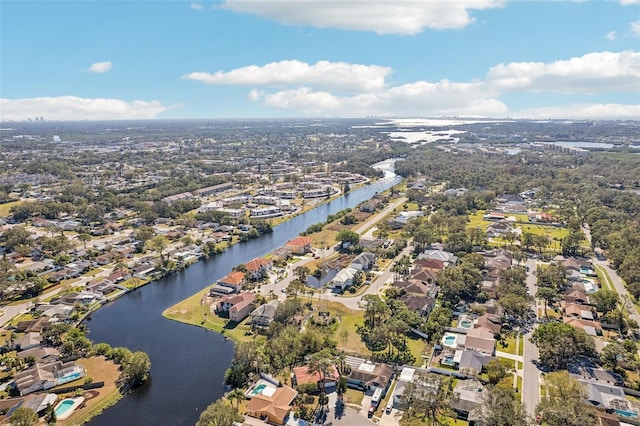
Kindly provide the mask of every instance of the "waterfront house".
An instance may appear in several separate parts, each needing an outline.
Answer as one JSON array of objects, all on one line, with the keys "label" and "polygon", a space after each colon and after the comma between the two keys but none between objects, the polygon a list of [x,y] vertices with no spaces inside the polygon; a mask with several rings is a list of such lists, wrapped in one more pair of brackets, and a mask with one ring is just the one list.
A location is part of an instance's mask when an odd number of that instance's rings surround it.
[{"label": "waterfront house", "polygon": [[236,295],[222,297],[215,305],[215,312],[220,313],[226,313],[231,321],[240,322],[246,318],[255,308],[255,302],[256,298],[254,293],[250,292],[243,292]]},{"label": "waterfront house", "polygon": [[312,240],[306,237],[301,236],[293,239],[285,243],[285,247],[291,250],[291,253],[297,255],[302,255],[308,253],[312,251]]},{"label": "waterfront house", "polygon": [[273,388],[269,387],[270,392],[262,392],[253,396],[247,404],[246,409],[248,415],[262,420],[271,424],[280,425],[285,424],[293,407],[291,404],[299,392],[285,385]]},{"label": "waterfront house", "polygon": [[234,292],[238,292],[242,290],[245,281],[245,277],[244,273],[237,271],[232,271],[224,277],[218,281],[218,285],[225,287],[231,288]]},{"label": "waterfront house", "polygon": [[74,362],[62,363],[60,360],[52,363],[44,364],[37,363],[29,369],[19,372],[14,375],[13,385],[18,391],[21,396],[37,391],[50,389],[54,387],[80,378],[86,375],[84,368],[80,366],[76,366]]},{"label": "waterfront house", "polygon": [[256,280],[262,278],[263,274],[272,269],[272,262],[266,259],[262,258],[256,258],[244,264],[247,270],[248,270],[251,276],[251,279]]}]

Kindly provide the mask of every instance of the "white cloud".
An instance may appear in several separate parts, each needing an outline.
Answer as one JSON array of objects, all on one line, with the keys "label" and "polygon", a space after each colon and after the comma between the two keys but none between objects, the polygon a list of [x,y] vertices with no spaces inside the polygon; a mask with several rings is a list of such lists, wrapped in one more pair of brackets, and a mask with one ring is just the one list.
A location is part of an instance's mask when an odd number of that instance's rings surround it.
[{"label": "white cloud", "polygon": [[480,115],[489,116],[504,115],[507,111],[506,105],[486,91],[486,87],[481,83],[454,83],[444,80],[436,83],[418,82],[373,92],[350,96],[341,97],[325,91],[318,91],[305,87],[256,96],[252,99],[264,101],[265,105],[275,108],[295,111],[310,115],[353,116],[377,115],[382,116],[409,115]]},{"label": "white cloud", "polygon": [[109,61],[105,61],[103,62],[97,62],[92,64],[87,70],[87,71],[95,73],[104,73],[110,71],[112,68],[112,63]]},{"label": "white cloud", "polygon": [[630,23],[630,31],[632,36],[635,37],[640,37],[640,21],[635,21]]},{"label": "white cloud", "polygon": [[62,96],[58,97],[45,97],[14,99],[0,98],[0,120],[23,120],[29,117],[43,117],[47,120],[104,120],[127,119],[150,119],[169,109],[158,101],[143,101],[137,100],[129,102],[117,99],[99,98],[82,98],[71,96]]},{"label": "white cloud", "polygon": [[332,28],[361,31],[371,31],[381,34],[417,34],[427,28],[440,30],[462,28],[475,21],[468,11],[501,7],[506,0],[339,0],[223,0],[220,7],[238,12],[259,15],[289,25],[302,25],[323,28]]},{"label": "white cloud", "polygon": [[208,84],[245,85],[280,87],[290,85],[308,85],[317,88],[353,92],[382,89],[385,84],[385,78],[392,73],[391,68],[374,65],[363,65],[340,62],[319,61],[312,65],[296,60],[284,60],[278,62],[274,62],[261,66],[253,65],[236,69],[226,72],[218,71],[212,74],[205,72],[193,72],[183,76],[183,79],[201,81]]},{"label": "white cloud", "polygon": [[614,104],[572,104],[560,106],[546,107],[527,109],[510,114],[511,117],[518,118],[562,118],[573,119],[636,120],[640,115],[640,105]]},{"label": "white cloud", "polygon": [[608,40],[613,41],[615,40],[617,36],[617,32],[616,31],[612,31],[608,33],[605,36]]},{"label": "white cloud", "polygon": [[488,71],[487,81],[501,91],[521,91],[575,93],[582,93],[589,94],[607,92],[623,92],[636,91],[640,85],[640,53],[632,51],[616,52],[602,52],[590,53],[583,56],[549,63],[531,62],[518,62],[494,66]]},{"label": "white cloud", "polygon": [[193,10],[196,10],[201,11],[205,9],[204,5],[203,5],[199,3],[193,2],[190,4],[190,8]]},{"label": "white cloud", "polygon": [[639,4],[640,4],[640,0],[619,0],[619,3],[624,6]]}]

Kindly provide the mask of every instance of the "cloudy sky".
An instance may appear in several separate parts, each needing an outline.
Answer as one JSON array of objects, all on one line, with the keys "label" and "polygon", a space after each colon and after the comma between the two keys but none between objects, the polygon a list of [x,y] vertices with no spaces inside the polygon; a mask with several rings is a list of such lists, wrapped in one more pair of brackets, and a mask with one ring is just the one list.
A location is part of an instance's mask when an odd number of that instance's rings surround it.
[{"label": "cloudy sky", "polygon": [[37,117],[53,120],[164,118],[309,117],[342,117],[389,116],[402,117],[465,116],[543,118],[639,119],[640,115],[640,0],[532,1],[508,0],[304,0],[130,1],[0,1],[0,120],[18,120]]}]

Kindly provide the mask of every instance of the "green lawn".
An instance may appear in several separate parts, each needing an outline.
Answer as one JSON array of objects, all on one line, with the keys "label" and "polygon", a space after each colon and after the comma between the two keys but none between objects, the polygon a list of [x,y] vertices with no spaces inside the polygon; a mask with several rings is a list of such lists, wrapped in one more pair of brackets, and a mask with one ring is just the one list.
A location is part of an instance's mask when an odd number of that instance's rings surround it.
[{"label": "green lawn", "polygon": [[205,289],[169,308],[163,312],[163,316],[173,320],[193,325],[200,326],[224,335],[237,342],[250,341],[261,336],[250,335],[251,329],[249,322],[250,316],[238,324],[229,321],[214,314],[209,311],[209,307],[200,304],[201,297],[209,290]]},{"label": "green lawn", "polygon": [[[517,223],[516,226],[521,227],[523,232],[527,232],[540,235],[546,235],[553,239],[561,239],[568,235],[568,231],[566,228],[562,228],[546,225],[535,224]],[[469,221],[466,228],[481,228],[484,232],[489,224],[495,223],[492,221],[488,221],[481,219],[486,212],[481,210],[472,215],[468,215]],[[518,222],[528,222],[528,217],[524,214],[515,214],[507,216],[514,216]]]},{"label": "green lawn", "polygon": [[612,284],[611,279],[607,271],[602,267],[598,265],[595,265],[596,272],[602,288],[610,290],[614,290]]},{"label": "green lawn", "polygon": [[523,356],[524,352],[525,340],[524,342],[525,336],[520,336],[519,340],[518,355]]},{"label": "green lawn", "polygon": [[17,206],[23,203],[23,201],[15,201],[11,202],[0,204],[0,217],[4,217],[9,215],[10,213],[10,209],[15,206]]},{"label": "green lawn", "polygon": [[506,337],[503,342],[498,342],[497,345],[496,350],[507,353],[515,355],[516,353],[516,339],[517,338],[509,336],[511,337]]}]

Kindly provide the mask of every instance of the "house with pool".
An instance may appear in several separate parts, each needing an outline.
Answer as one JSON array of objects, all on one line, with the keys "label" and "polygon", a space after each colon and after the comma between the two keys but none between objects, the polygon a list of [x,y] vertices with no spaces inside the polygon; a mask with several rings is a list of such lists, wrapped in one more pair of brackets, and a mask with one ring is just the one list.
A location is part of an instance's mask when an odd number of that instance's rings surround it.
[{"label": "house with pool", "polygon": [[269,423],[277,425],[282,425],[286,424],[293,406],[292,405],[293,401],[298,394],[296,390],[282,384],[267,376],[263,376],[244,394],[249,401],[246,406],[246,411],[249,416],[257,418]]},{"label": "house with pool", "polygon": [[20,372],[15,375],[13,385],[18,391],[21,396],[27,395],[31,393],[52,388],[81,378],[85,376],[86,372],[82,366],[77,365],[73,362],[64,363],[60,361],[45,364],[37,363],[32,367],[26,370]]}]

